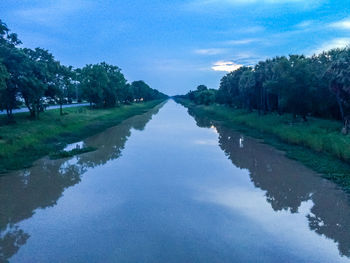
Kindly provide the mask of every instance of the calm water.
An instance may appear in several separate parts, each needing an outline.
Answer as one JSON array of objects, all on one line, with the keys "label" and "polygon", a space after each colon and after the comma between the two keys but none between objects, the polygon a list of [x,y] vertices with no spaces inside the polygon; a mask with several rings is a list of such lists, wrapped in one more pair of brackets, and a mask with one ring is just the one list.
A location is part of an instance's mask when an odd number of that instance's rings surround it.
[{"label": "calm water", "polygon": [[286,158],[283,154],[264,144],[201,119],[196,120],[188,114],[186,109],[172,101],[168,101],[163,107],[156,108],[146,114],[134,117],[121,124],[77,144],[98,147],[97,151],[84,154],[74,158],[51,161],[47,159],[39,160],[32,169],[16,172],[0,178],[0,262],[113,262],[324,262],[348,262],[350,255],[350,205],[348,197],[332,183],[323,179],[300,164]]}]

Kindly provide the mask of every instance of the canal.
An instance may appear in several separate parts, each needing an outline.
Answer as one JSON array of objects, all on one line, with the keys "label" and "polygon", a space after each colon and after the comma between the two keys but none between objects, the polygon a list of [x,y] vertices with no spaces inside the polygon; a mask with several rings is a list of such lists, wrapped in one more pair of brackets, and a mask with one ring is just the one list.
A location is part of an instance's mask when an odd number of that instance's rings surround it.
[{"label": "canal", "polygon": [[324,179],[298,162],[286,158],[283,153],[265,144],[219,125],[195,118],[189,115],[186,108],[170,100],[146,113],[129,119],[117,126],[77,143],[80,147],[91,146],[99,149],[68,159],[52,160],[45,158],[38,160],[32,168],[14,172],[0,177],[0,262],[196,262],[348,262],[350,255],[350,204],[348,195],[331,182]]}]

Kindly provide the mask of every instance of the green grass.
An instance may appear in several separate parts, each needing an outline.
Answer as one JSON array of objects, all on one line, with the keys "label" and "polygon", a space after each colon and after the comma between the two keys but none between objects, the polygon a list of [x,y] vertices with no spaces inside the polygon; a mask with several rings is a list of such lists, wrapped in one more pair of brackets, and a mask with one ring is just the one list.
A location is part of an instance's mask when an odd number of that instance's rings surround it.
[{"label": "green grass", "polygon": [[58,159],[71,157],[80,154],[90,152],[97,150],[97,148],[93,147],[86,147],[82,148],[77,148],[69,151],[65,151],[63,150],[53,153],[52,153],[49,155],[52,160]]},{"label": "green grass", "polygon": [[350,192],[350,136],[341,134],[342,123],[336,121],[313,118],[309,118],[308,122],[299,121],[295,122],[292,116],[286,114],[281,116],[273,113],[264,115],[260,115],[256,112],[249,112],[245,110],[235,109],[222,105],[215,104],[210,106],[196,105],[186,100],[176,99],[198,117],[203,117],[216,122],[233,129],[241,131],[250,136],[264,140],[264,142],[284,151],[289,158],[297,160],[341,186],[346,190]]},{"label": "green grass", "polygon": [[109,127],[116,125],[128,118],[146,112],[160,103],[161,100],[147,102],[128,105],[124,105],[116,108],[104,109],[91,109],[88,107],[73,107],[64,109],[65,115],[59,116],[59,109],[49,110],[40,115],[40,120],[30,120],[27,113],[16,114],[16,123],[11,125],[6,125],[6,116],[0,115],[0,174],[11,170],[30,167],[35,160],[49,154],[53,155],[63,149],[67,144],[75,142],[102,131]]}]

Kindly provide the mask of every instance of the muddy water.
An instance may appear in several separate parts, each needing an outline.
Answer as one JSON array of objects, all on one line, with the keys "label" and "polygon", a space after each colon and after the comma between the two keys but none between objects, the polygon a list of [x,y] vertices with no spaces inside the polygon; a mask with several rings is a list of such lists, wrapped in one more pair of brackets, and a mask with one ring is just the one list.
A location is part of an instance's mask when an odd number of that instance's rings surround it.
[{"label": "muddy water", "polygon": [[77,143],[80,147],[89,146],[98,147],[97,151],[71,158],[52,161],[46,158],[39,160],[33,168],[12,173],[0,178],[0,262],[207,262],[348,262],[350,255],[350,203],[347,195],[333,184],[296,162],[285,158],[283,153],[241,134],[190,116],[186,109],[170,100],[162,107],[132,118],[102,133]]}]

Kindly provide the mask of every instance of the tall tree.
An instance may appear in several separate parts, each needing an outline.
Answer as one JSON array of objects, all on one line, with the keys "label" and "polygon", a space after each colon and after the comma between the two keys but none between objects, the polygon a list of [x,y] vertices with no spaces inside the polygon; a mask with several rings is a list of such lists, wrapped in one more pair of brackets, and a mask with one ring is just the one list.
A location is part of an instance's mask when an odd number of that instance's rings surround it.
[{"label": "tall tree", "polygon": [[81,71],[80,78],[81,88],[84,95],[86,99],[87,99],[91,106],[94,105],[97,107],[101,107],[105,105],[104,96],[104,90],[108,89],[108,83],[109,81],[108,76],[104,68],[101,65],[98,64],[94,65],[88,65],[84,67]]},{"label": "tall tree", "polygon": [[239,91],[243,104],[243,106],[250,110],[252,110],[252,101],[254,97],[254,88],[256,84],[255,76],[252,68],[247,68],[242,74],[239,81]]},{"label": "tall tree", "polygon": [[344,105],[348,104],[350,97],[350,49],[346,49],[339,49],[335,57],[334,61],[331,62],[329,68],[327,69],[326,76],[328,77],[330,90],[334,93],[338,104],[340,115],[344,122],[346,114],[344,110]]},{"label": "tall tree", "polygon": [[23,98],[24,98],[25,104],[33,118],[39,118],[39,114],[43,109],[43,98],[47,90],[50,85],[54,85],[55,75],[57,71],[58,63],[54,59],[53,55],[46,50],[39,48],[37,48],[34,50],[26,48],[22,50],[26,54],[26,58],[24,62],[24,66],[25,68],[23,78],[21,79],[22,83],[20,87],[20,91]]},{"label": "tall tree", "polygon": [[1,70],[8,73],[3,73],[3,76],[6,75],[5,82],[3,82],[0,99],[0,106],[2,110],[6,110],[9,121],[13,121],[13,117],[12,110],[17,107],[18,103],[17,97],[18,89],[22,75],[23,71],[23,66],[24,55],[16,46],[22,43],[21,42],[15,33],[10,33],[10,31],[6,24],[0,20],[0,60],[5,69]]},{"label": "tall tree", "polygon": [[126,80],[119,67],[108,64],[104,62],[100,65],[105,69],[108,79],[108,83],[104,90],[103,95],[106,108],[107,107],[114,106],[121,101],[122,95],[123,92],[126,87]]},{"label": "tall tree", "polygon": [[58,62],[56,62],[56,66],[55,70],[52,75],[53,78],[48,87],[45,94],[47,97],[51,97],[56,103],[60,105],[60,115],[63,115],[63,104],[68,102],[69,97],[73,96],[74,82],[74,78],[75,74],[71,66],[69,67],[62,65]]}]

